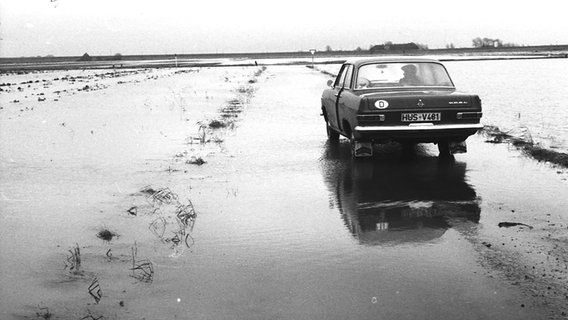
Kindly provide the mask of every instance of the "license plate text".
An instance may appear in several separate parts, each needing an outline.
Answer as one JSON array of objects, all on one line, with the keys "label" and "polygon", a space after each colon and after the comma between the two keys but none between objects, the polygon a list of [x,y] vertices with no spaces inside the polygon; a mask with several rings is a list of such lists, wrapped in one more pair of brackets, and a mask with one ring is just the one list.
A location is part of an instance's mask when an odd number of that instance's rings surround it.
[{"label": "license plate text", "polygon": [[440,121],[441,119],[441,113],[402,113],[401,116],[401,121],[404,122],[429,122]]}]

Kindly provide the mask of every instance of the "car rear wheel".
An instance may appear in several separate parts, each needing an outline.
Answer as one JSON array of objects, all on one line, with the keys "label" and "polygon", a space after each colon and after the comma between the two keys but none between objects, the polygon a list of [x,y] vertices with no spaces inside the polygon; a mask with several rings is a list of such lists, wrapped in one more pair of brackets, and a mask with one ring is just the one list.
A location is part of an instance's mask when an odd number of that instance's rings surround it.
[{"label": "car rear wheel", "polygon": [[372,142],[362,141],[356,139],[353,133],[353,132],[350,133],[350,137],[351,153],[353,158],[370,157],[371,157],[373,153],[373,149]]},{"label": "car rear wheel", "polygon": [[332,142],[336,142],[339,141],[339,133],[330,127],[329,123],[326,120],[326,129],[328,140]]},{"label": "car rear wheel", "polygon": [[446,157],[451,157],[452,155],[450,148],[450,143],[446,141],[441,141],[437,143],[437,144],[439,152],[439,157],[443,157],[448,158]]}]

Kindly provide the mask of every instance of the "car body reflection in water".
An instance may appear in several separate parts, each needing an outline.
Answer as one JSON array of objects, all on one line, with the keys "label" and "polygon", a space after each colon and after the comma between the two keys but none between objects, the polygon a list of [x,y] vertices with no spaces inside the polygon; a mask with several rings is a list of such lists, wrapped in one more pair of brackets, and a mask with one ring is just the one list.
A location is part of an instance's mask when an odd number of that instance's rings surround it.
[{"label": "car body reflection in water", "polygon": [[348,144],[342,143],[335,144],[327,143],[322,160],[322,170],[326,184],[330,191],[333,204],[337,206],[348,229],[361,244],[370,245],[394,245],[406,243],[422,243],[434,240],[442,236],[448,228],[463,223],[479,223],[480,213],[479,200],[474,189],[465,181],[466,173],[466,164],[461,162],[442,160],[437,157],[426,154],[418,147],[409,154],[401,155],[400,147],[386,146],[387,151],[371,159],[357,160],[351,159]]}]

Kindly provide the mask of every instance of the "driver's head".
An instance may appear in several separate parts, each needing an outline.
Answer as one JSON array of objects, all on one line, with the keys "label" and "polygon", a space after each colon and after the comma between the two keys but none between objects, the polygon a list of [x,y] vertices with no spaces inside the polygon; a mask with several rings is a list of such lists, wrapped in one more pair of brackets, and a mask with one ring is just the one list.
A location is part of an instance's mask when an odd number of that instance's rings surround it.
[{"label": "driver's head", "polygon": [[409,65],[406,65],[401,68],[405,74],[412,74],[412,75],[416,74],[417,69],[415,68],[417,67],[411,64],[407,64]]}]

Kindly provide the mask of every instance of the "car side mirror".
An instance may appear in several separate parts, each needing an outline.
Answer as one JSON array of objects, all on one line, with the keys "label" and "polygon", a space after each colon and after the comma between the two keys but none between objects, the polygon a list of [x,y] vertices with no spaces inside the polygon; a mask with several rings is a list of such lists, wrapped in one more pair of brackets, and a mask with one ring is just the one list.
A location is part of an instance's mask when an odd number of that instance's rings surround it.
[{"label": "car side mirror", "polygon": [[332,81],[331,79],[327,81],[327,85],[328,87],[332,87],[333,85],[333,79]]}]

